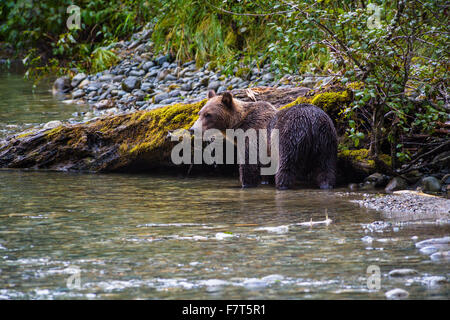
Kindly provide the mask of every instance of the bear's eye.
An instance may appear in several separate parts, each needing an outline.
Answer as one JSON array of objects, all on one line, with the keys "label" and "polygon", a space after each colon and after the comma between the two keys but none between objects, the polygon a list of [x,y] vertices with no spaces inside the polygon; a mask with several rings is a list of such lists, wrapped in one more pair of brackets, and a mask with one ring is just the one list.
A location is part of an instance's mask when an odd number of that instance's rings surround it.
[{"label": "bear's eye", "polygon": [[210,118],[211,116],[211,114],[207,113],[205,114],[204,115],[205,118]]}]

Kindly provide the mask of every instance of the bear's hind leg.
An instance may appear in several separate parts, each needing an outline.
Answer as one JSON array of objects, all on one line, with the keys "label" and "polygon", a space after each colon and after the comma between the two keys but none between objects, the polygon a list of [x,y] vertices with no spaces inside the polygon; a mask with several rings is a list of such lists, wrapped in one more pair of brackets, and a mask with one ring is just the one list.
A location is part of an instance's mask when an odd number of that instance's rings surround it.
[{"label": "bear's hind leg", "polygon": [[240,164],[239,167],[240,179],[242,188],[247,188],[256,187],[260,184],[261,180],[260,169],[258,165],[244,164]]},{"label": "bear's hind leg", "polygon": [[293,152],[289,153],[284,150],[280,147],[280,153],[279,167],[277,172],[275,176],[275,182],[277,190],[284,190],[292,188],[294,185],[296,177],[297,159],[297,152]]},{"label": "bear's hind leg", "polygon": [[320,188],[321,189],[331,189],[334,187],[336,178],[335,179],[336,173],[336,158],[332,156],[328,157],[330,158],[325,159],[321,159],[318,164],[318,165],[314,171],[314,175],[315,181]]}]

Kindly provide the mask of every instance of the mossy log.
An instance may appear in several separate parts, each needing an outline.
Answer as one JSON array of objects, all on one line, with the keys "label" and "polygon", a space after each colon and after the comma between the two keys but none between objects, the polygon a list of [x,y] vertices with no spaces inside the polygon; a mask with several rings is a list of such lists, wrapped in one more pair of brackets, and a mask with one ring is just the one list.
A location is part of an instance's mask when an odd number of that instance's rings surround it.
[{"label": "mossy log", "polygon": [[[197,113],[207,100],[203,100],[192,104],[177,104],[148,111],[140,111],[128,114],[105,117],[81,124],[69,125],[63,125],[53,129],[19,134],[8,138],[0,147],[0,168],[7,168],[48,169],[62,171],[79,171],[100,172],[123,171],[145,171],[167,168],[175,169],[176,165],[171,164],[170,155],[173,144],[168,137],[170,131],[183,128],[187,129],[197,120]],[[330,96],[330,90],[314,91],[308,88],[277,89],[273,88],[255,88],[250,92],[246,90],[234,90],[233,94],[236,98],[246,101],[253,99],[268,101],[278,108],[289,107],[294,102],[319,102],[319,106],[325,107],[328,111],[332,108],[341,108],[350,101],[351,94],[343,89],[336,90],[335,96]],[[347,172],[349,166],[345,166]]]}]

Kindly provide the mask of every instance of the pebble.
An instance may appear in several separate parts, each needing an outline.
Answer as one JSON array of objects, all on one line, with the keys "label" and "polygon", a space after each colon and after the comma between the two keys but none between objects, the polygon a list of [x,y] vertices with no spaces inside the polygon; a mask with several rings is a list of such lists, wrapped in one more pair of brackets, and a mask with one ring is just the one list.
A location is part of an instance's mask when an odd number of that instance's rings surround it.
[{"label": "pebble", "polygon": [[395,288],[385,293],[385,296],[389,299],[404,299],[408,297],[409,295],[409,293],[405,290],[399,288]]},{"label": "pebble", "polygon": [[169,98],[169,94],[167,93],[161,93],[154,96],[154,103],[160,103],[160,102]]},{"label": "pebble", "polygon": [[79,89],[77,90],[72,92],[72,98],[74,99],[78,99],[84,96],[85,95],[85,91],[81,90],[83,89]]},{"label": "pebble", "polygon": [[412,269],[396,269],[389,272],[389,274],[390,277],[401,277],[415,275],[419,273],[416,270]]}]

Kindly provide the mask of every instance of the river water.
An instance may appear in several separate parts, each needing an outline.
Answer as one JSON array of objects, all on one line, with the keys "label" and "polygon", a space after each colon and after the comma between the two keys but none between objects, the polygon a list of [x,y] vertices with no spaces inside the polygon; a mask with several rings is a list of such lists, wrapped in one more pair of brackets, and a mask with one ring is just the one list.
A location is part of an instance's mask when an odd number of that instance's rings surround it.
[{"label": "river water", "polygon": [[[140,174],[85,174],[0,170],[0,299],[385,299],[385,292],[395,288],[408,290],[410,299],[449,299],[449,260],[433,260],[414,246],[417,241],[450,235],[449,225],[430,221],[401,222],[385,218],[382,213],[360,207],[349,200],[364,198],[363,193],[349,193],[344,189],[325,191],[309,189],[278,191],[269,186],[242,190],[236,178],[186,178]],[[39,123],[72,117],[74,112],[83,113],[82,107],[63,105],[52,98],[47,88],[32,91],[32,85],[15,75],[1,75],[0,80],[0,126],[5,134]],[[368,281],[367,269],[370,265],[380,267],[379,287]],[[418,273],[399,278],[389,277],[389,271],[400,268],[414,269]],[[327,215],[331,222],[308,225],[304,222],[323,222]]]}]

